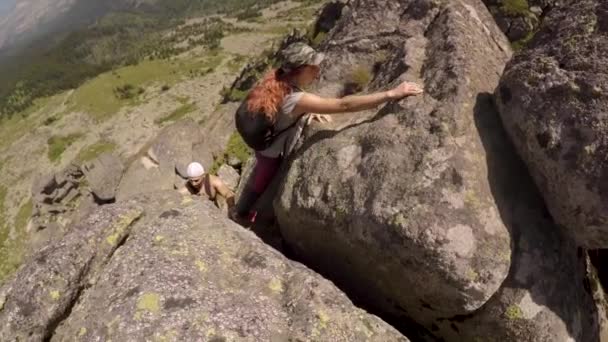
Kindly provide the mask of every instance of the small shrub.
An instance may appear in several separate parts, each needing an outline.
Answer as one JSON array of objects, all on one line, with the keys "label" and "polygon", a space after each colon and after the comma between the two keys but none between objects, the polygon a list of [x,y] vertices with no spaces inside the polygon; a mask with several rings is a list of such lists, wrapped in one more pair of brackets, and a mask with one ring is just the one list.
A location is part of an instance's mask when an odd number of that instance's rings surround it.
[{"label": "small shrub", "polygon": [[252,153],[251,149],[248,147],[238,132],[234,132],[229,139],[226,150],[227,159],[233,156],[236,157],[244,163],[251,157]]},{"label": "small shrub", "polygon": [[44,120],[43,124],[46,126],[50,126],[51,125],[58,120],[58,118],[54,116],[51,116]]},{"label": "small shrub", "polygon": [[503,13],[512,16],[520,16],[525,15],[529,13],[529,5],[527,0],[504,0],[500,9]]},{"label": "small shrub", "polygon": [[114,94],[117,99],[122,100],[127,100],[132,98],[135,97],[135,88],[133,85],[129,84],[125,84],[125,85],[117,87],[114,90]]},{"label": "small shrub", "polygon": [[166,84],[161,87],[161,91],[165,92],[169,90],[170,90],[170,86]]},{"label": "small shrub", "polygon": [[313,47],[319,46],[325,39],[327,37],[327,33],[322,31],[321,31],[312,39],[312,43]]},{"label": "small shrub", "polygon": [[253,152],[246,144],[238,132],[234,132],[230,137],[224,153],[218,157],[214,158],[214,162],[210,170],[210,174],[216,174],[220,167],[228,160],[234,157],[238,158],[243,164],[252,156]]},{"label": "small shrub", "polygon": [[371,71],[369,68],[362,66],[357,66],[351,73],[348,78],[347,82],[344,84],[343,89],[342,96],[345,96],[357,93],[363,91],[367,85],[371,82],[373,76]]},{"label": "small shrub", "polygon": [[522,50],[534,37],[536,33],[536,31],[532,31],[534,32],[529,32],[525,37],[519,40],[515,41],[511,43],[513,50],[517,52]]},{"label": "small shrub", "polygon": [[350,80],[354,83],[358,85],[362,88],[363,88],[368,85],[371,81],[372,80],[372,76],[371,72],[368,68],[361,66],[357,66],[352,72],[350,76]]}]

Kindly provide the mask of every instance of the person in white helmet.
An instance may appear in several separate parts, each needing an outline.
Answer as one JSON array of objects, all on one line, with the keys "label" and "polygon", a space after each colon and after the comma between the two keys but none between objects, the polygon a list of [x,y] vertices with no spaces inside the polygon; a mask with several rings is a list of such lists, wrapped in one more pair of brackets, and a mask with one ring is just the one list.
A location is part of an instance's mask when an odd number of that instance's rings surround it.
[{"label": "person in white helmet", "polygon": [[208,199],[214,201],[217,205],[217,194],[225,198],[229,209],[233,207],[235,202],[234,193],[220,178],[205,172],[204,166],[197,162],[191,162],[187,168],[187,173],[188,179],[183,188],[179,192],[185,195],[189,194],[207,197]]}]

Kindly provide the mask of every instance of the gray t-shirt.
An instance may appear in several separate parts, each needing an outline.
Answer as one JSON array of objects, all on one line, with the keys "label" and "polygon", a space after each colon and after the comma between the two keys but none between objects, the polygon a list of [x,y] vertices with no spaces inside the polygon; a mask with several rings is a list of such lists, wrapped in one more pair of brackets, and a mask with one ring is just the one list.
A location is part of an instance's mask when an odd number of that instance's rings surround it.
[{"label": "gray t-shirt", "polygon": [[295,107],[303,95],[304,93],[300,91],[287,95],[283,101],[277,118],[276,131],[280,131],[290,126],[299,119],[299,122],[288,130],[284,132],[274,140],[273,144],[267,149],[260,152],[263,156],[273,158],[279,157],[281,154],[288,155],[295,144],[301,135],[307,119],[306,115],[301,117],[300,113],[294,113]]}]

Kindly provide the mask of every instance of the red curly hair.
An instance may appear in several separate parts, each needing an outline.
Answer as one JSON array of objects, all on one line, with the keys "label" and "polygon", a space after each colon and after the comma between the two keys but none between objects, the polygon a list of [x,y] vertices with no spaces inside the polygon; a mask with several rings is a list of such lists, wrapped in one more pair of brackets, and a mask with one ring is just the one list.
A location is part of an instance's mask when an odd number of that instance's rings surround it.
[{"label": "red curly hair", "polygon": [[250,113],[260,113],[266,116],[270,122],[275,123],[277,115],[284,98],[291,92],[292,87],[288,80],[298,74],[302,68],[298,68],[284,75],[280,69],[274,69],[267,73],[263,79],[249,92],[247,99],[247,108]]}]

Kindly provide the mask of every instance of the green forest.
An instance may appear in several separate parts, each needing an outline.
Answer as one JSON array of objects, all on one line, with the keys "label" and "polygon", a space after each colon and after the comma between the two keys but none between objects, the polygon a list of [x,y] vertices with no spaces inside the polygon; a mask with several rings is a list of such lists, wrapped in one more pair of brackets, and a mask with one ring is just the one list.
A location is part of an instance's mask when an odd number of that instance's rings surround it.
[{"label": "green forest", "polygon": [[225,14],[232,17],[245,17],[281,0],[156,0],[138,10],[108,13],[91,25],[69,33],[41,39],[32,43],[15,57],[3,59],[0,63],[0,120],[11,117],[32,105],[35,99],[78,87],[86,80],[102,73],[123,66],[136,64],[145,59],[166,59],[184,51],[174,48],[174,40],[179,38],[179,34],[186,35],[193,34],[192,30],[198,30],[197,34],[203,34],[203,38],[191,43],[205,45],[212,49],[218,46],[221,39],[227,31],[233,29],[222,22],[210,20],[184,32],[177,30],[177,34],[168,38],[164,33],[169,29],[183,24],[186,18],[211,14]]}]

